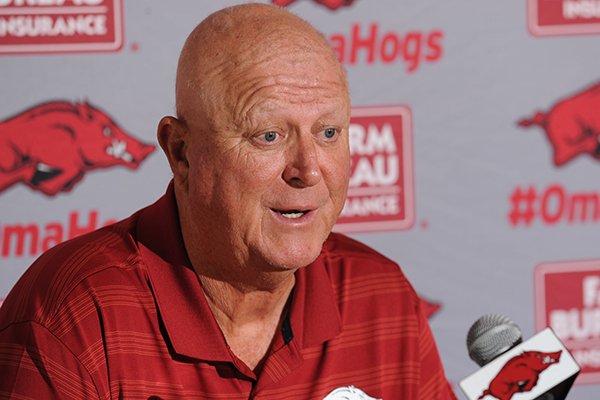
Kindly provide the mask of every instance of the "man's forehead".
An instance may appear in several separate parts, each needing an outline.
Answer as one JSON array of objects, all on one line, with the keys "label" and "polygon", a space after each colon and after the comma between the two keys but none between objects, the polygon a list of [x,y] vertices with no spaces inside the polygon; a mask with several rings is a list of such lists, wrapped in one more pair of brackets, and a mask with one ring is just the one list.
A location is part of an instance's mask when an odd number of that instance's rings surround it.
[{"label": "man's forehead", "polygon": [[281,83],[263,86],[257,90],[255,85],[245,92],[236,87],[229,90],[231,103],[226,103],[224,108],[230,111],[230,118],[234,125],[240,127],[249,123],[251,125],[264,123],[287,124],[294,124],[300,120],[304,122],[309,121],[313,124],[322,121],[339,121],[349,116],[349,103],[347,91],[339,80],[318,85],[306,85],[300,86],[292,84],[287,85]]},{"label": "man's forehead", "polygon": [[[343,90],[347,91],[345,72],[326,39],[308,23],[287,11],[270,5],[260,4],[248,4],[222,10],[208,17],[190,34],[182,51],[177,74],[177,114],[184,113],[185,103],[190,101],[189,95],[200,95],[200,101],[215,101],[227,91],[228,96],[235,95],[237,90],[244,91],[244,87],[253,86],[252,78],[261,74],[286,75],[285,79],[295,79],[305,85],[318,85],[324,80],[341,82]],[[284,82],[273,83],[282,86],[281,90],[295,86]],[[313,76],[308,76],[306,70],[310,70]]]}]

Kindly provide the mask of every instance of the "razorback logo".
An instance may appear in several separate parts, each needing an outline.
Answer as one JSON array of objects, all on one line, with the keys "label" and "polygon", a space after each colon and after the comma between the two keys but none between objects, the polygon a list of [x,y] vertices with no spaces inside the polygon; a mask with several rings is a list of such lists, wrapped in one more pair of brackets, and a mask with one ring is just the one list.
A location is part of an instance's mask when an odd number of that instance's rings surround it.
[{"label": "razorback logo", "polygon": [[[312,0],[317,3],[325,6],[332,10],[335,10],[341,7],[346,6],[350,6],[355,0]],[[272,3],[280,6],[285,7],[295,2],[297,0],[272,0]]]},{"label": "razorback logo", "polygon": [[540,126],[544,129],[554,151],[553,161],[556,166],[561,166],[581,154],[588,154],[600,161],[600,82],[583,91],[558,102],[547,112],[537,112],[530,118],[520,120],[518,124],[523,127]]},{"label": "razorback logo", "polygon": [[63,101],[52,101],[35,106],[15,116],[0,122],[0,192],[20,182],[51,197],[62,191],[70,191],[83,177],[87,171],[121,165],[136,170],[140,163],[155,149],[154,145],[145,144],[132,137],[121,128],[104,112],[86,102],[75,104]]},{"label": "razorback logo", "polygon": [[551,365],[557,363],[559,360],[562,350],[551,353],[547,353],[536,351],[526,351],[508,360],[496,376],[490,383],[489,387],[483,392],[479,399],[483,399],[486,396],[490,395],[500,400],[510,400],[515,393],[531,391],[537,384],[541,373]]}]

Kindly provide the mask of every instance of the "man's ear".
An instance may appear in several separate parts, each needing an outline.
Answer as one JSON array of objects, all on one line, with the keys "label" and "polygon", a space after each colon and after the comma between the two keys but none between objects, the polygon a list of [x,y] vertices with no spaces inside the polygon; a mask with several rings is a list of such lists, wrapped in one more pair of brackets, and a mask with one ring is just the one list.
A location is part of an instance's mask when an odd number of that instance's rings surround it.
[{"label": "man's ear", "polygon": [[187,157],[187,150],[189,138],[189,134],[186,123],[172,116],[165,116],[160,120],[157,131],[157,135],[158,141],[167,158],[176,181],[184,184],[187,180],[189,169],[189,163]]}]

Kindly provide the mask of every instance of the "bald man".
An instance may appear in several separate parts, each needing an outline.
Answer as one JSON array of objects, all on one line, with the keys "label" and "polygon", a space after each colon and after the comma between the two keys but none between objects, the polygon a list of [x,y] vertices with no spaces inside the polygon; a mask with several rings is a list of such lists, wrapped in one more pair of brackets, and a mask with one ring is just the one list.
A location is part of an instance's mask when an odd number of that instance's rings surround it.
[{"label": "bald man", "polygon": [[274,6],[254,4],[228,8],[211,15],[195,28],[186,41],[179,60],[176,87],[176,117],[164,117],[158,125],[158,139],[174,175],[164,197],[124,221],[52,248],[31,266],[10,294],[0,312],[0,397],[30,398],[257,399],[453,399],[428,324],[421,311],[419,299],[397,265],[368,247],[331,231],[345,201],[350,169],[348,134],[350,104],[345,73],[326,40],[305,21]]}]

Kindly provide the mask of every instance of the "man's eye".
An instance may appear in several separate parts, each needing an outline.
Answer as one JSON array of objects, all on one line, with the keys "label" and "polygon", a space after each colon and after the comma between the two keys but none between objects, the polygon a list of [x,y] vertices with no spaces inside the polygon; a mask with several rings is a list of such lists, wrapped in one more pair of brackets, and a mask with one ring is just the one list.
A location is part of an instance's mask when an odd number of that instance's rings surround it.
[{"label": "man's eye", "polygon": [[323,132],[323,134],[326,139],[330,139],[334,138],[337,134],[337,130],[334,128],[326,128]]},{"label": "man's eye", "polygon": [[261,133],[261,138],[266,142],[272,142],[276,140],[278,135],[276,132],[270,131],[262,134]]}]

